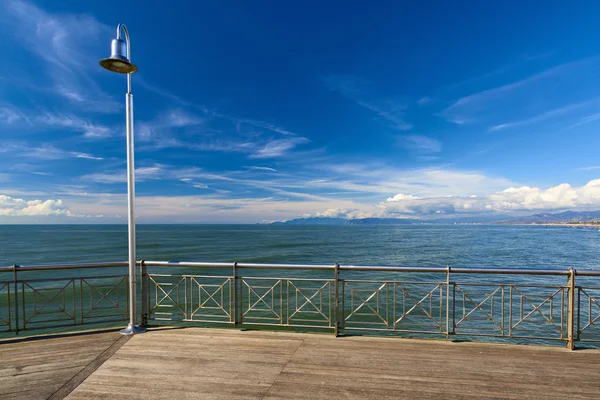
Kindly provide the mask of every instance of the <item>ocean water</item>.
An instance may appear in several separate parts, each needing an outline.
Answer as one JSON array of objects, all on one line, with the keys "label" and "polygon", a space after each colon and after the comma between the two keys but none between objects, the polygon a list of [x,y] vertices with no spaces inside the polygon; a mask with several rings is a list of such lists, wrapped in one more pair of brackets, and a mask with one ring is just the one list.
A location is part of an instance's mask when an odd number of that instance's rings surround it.
[{"label": "ocean water", "polygon": [[[137,230],[137,259],[162,261],[241,262],[264,263],[463,267],[521,269],[600,270],[600,233],[599,229],[576,227],[488,225],[330,226],[207,225],[138,225]],[[442,323],[449,308],[456,317],[458,333],[461,337],[491,329],[495,337],[488,340],[506,340],[498,337],[500,324],[505,335],[511,325],[531,336],[529,329],[539,338],[557,338],[565,325],[566,276],[459,274],[452,274],[453,292],[451,303],[445,306],[444,291],[445,273],[430,273],[359,271],[342,271],[341,310],[348,315],[356,311],[356,317],[380,329],[382,318],[368,313],[385,315],[387,327],[397,318],[401,309],[412,309],[406,323],[416,318],[418,331],[429,326],[437,317]],[[123,225],[38,225],[40,226],[0,226],[0,266],[64,263],[127,261],[127,226]],[[27,303],[28,329],[35,328],[37,318],[50,318],[44,313],[32,318],[35,308],[32,287],[47,291],[40,304],[44,303],[65,286],[66,301],[61,297],[49,302],[48,315],[64,318],[61,302],[80,310],[100,300],[99,291],[86,291],[88,283],[102,285],[102,278],[112,285],[116,283],[114,278],[103,278],[110,274],[127,274],[127,267],[113,269],[99,268],[83,270],[21,271],[18,278],[28,282],[21,300]],[[243,269],[238,273],[259,291],[268,289],[274,283],[258,277],[299,279],[312,278],[312,283],[296,281],[295,285],[303,285],[305,293],[313,293],[332,277],[332,271]],[[578,316],[581,328],[593,320],[589,328],[585,328],[584,336],[600,342],[600,326],[595,319],[600,313],[595,301],[600,297],[599,278],[576,277],[577,284],[583,287]],[[220,276],[232,274],[229,268],[199,270],[172,266],[148,268],[156,280],[168,285],[178,285],[182,274]],[[270,303],[275,308],[284,304],[293,310],[304,302],[303,297],[288,293],[289,285],[273,289]],[[8,284],[2,290],[2,281],[10,282],[13,271],[5,270],[0,276],[0,319],[9,308]],[[180,287],[168,297],[151,283],[149,291],[152,301],[169,301],[188,294]],[[326,312],[331,312],[331,285],[321,297],[308,297]],[[254,292],[240,291],[240,301],[248,307]],[[41,331],[53,332],[54,326],[39,321]],[[199,278],[206,284],[222,282],[222,278]],[[124,282],[118,297],[123,304],[127,301]],[[355,321],[344,327],[346,334],[363,322]],[[403,282],[399,289],[384,283],[389,281]],[[361,314],[354,301],[367,304]],[[542,339],[527,339],[528,343],[547,343]],[[230,294],[227,287],[220,292],[226,300]],[[315,311],[305,304],[297,310]],[[72,282],[74,276],[91,280]],[[493,284],[512,285],[500,289]],[[425,318],[427,308],[433,317]]]},{"label": "ocean water", "polygon": [[[281,263],[434,266],[497,268],[564,269],[570,266],[579,269],[600,269],[600,231],[594,228],[537,226],[486,225],[334,226],[210,225],[137,225],[137,259],[183,261]],[[127,260],[127,227],[122,225],[0,225],[0,266],[78,262],[123,261]]]}]

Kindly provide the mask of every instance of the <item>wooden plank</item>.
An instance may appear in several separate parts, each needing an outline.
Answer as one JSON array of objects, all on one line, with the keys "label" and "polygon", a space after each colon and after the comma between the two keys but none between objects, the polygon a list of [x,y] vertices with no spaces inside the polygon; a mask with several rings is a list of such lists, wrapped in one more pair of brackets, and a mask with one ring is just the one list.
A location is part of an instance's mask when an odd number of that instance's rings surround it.
[{"label": "wooden plank", "polygon": [[162,329],[135,336],[117,350],[115,343],[121,336],[86,335],[75,337],[0,345],[0,399],[27,399],[46,398],[54,393],[57,399],[71,392],[68,399],[104,399],[113,398],[136,399],[165,398],[188,399],[256,399],[407,398],[430,399],[445,398],[468,399],[598,399],[597,378],[600,374],[600,350],[568,351],[562,348],[476,343],[457,343],[428,340],[411,340],[375,337],[344,337],[338,338],[328,335],[218,329],[187,328],[183,329]]},{"label": "wooden plank", "polygon": [[327,335],[282,333],[188,328],[181,330],[164,330],[136,336],[105,363],[70,395],[69,399],[107,398],[124,397],[130,399],[167,398],[240,399],[385,398],[544,399],[558,398],[581,399],[598,399],[598,391],[595,377],[600,373],[600,351],[594,350],[569,352],[561,348],[472,343],[454,343],[437,341],[366,337],[348,337],[336,338]]},{"label": "wooden plank", "polygon": [[126,398],[135,399],[159,398],[248,399],[258,399],[262,398],[303,340],[305,335],[281,333],[246,334],[240,331],[203,329],[180,330],[153,332],[136,336],[93,374],[67,398],[72,399],[120,397],[126,387]]},{"label": "wooden plank", "polygon": [[265,398],[306,398],[309,392],[311,398],[438,398],[443,395],[448,398],[501,398],[526,399],[549,398],[598,398],[598,390],[593,378],[600,372],[599,351],[571,352],[556,348],[438,342],[418,340],[403,340],[394,343],[393,339],[383,340],[376,338],[349,338],[337,339],[310,336],[288,364]]},{"label": "wooden plank", "polygon": [[58,337],[42,337],[18,339],[0,342],[0,399],[47,399],[91,363],[108,348],[122,337],[118,332],[102,332],[81,334],[65,335]]}]

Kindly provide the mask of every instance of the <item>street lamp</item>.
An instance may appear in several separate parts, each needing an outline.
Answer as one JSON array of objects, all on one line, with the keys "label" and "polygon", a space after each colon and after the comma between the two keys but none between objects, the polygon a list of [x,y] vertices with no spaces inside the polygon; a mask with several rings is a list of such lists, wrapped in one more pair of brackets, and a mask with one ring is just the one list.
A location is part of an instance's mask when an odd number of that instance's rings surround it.
[{"label": "street lamp", "polygon": [[[131,87],[131,74],[137,72],[138,68],[130,62],[130,41],[128,31],[124,24],[117,25],[116,38],[112,40],[111,47],[111,57],[100,61],[100,65],[107,70],[127,75],[126,114],[127,169],[128,205],[128,236],[129,258],[129,289],[130,319],[127,327],[119,332],[124,335],[129,335],[146,332],[146,329],[137,325],[136,304],[136,245],[135,226],[134,203],[135,194],[134,161],[133,120],[133,109]],[[126,41],[121,40],[121,28],[123,29]]]}]

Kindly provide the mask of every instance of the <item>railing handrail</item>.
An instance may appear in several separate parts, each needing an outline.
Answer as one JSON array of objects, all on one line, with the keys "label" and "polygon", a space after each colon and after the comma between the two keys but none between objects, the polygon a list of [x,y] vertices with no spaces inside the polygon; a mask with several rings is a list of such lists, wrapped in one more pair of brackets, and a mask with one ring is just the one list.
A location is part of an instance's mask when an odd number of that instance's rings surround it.
[{"label": "railing handrail", "polygon": [[[449,274],[482,274],[515,275],[564,276],[571,274],[571,269],[518,269],[496,268],[448,267],[392,266],[366,265],[345,265],[339,264],[339,271],[369,271],[392,272],[415,272]],[[255,269],[285,269],[334,270],[337,264],[290,264],[268,263],[220,262],[159,261],[158,261],[143,261],[146,267],[178,267],[201,268],[228,268]],[[121,267],[129,266],[126,261],[113,262],[77,263],[42,264],[36,265],[17,265],[0,267],[0,272],[12,272],[16,267],[20,271],[31,271],[90,268]],[[600,270],[575,270],[576,276],[600,277]],[[138,267],[142,261],[137,261]]]},{"label": "railing handrail", "polygon": [[16,268],[20,271],[58,270],[63,269],[83,269],[90,268],[121,267],[128,266],[128,262],[98,262],[96,263],[67,263],[51,264],[29,265],[19,265],[19,264],[10,266],[0,267],[0,272],[12,272]]},{"label": "railing handrail", "polygon": [[[592,336],[588,339],[580,338],[581,333],[600,327],[600,319],[592,311],[592,307],[600,306],[599,286],[576,277],[600,277],[600,270],[550,269],[485,268],[425,266],[402,266],[225,262],[150,261],[137,261],[140,274],[142,323],[152,320],[192,322],[229,323],[235,327],[241,325],[276,325],[333,329],[337,337],[341,330],[363,330],[442,334],[447,338],[451,335],[466,335],[565,341],[572,350],[577,340],[597,340]],[[116,321],[131,310],[130,305],[138,298],[126,299],[134,284],[112,268],[126,268],[129,262],[106,262],[0,266],[0,289],[5,300],[5,316],[0,315],[0,326],[14,332],[42,328],[48,323],[78,325]],[[31,271],[78,270],[94,270],[86,273],[26,274]],[[413,318],[429,318],[436,326],[414,327]],[[479,326],[469,325],[482,318],[492,325],[492,334]],[[536,334],[529,333],[523,326],[528,324],[541,325]],[[472,282],[459,283],[468,274],[481,276]],[[423,273],[427,282],[416,281],[411,273]],[[498,283],[501,276],[512,276],[511,283]],[[287,270],[287,277],[275,277],[275,271]],[[314,270],[323,272],[311,275],[293,272]],[[381,272],[367,277],[353,272]],[[544,285],[544,276],[553,277],[552,284]],[[525,274],[538,279],[517,279]],[[494,274],[498,276],[493,279],[482,278]],[[67,281],[53,286],[46,283]],[[151,306],[151,291],[156,295]],[[210,269],[219,269],[223,272],[215,273]],[[261,268],[263,273],[250,272]],[[559,279],[568,278],[566,284]]]}]

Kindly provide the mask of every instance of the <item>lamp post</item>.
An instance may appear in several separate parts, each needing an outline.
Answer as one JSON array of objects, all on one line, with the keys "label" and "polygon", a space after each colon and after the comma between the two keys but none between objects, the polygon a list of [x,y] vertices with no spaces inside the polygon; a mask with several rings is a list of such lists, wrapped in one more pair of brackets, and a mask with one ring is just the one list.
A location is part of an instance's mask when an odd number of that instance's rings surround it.
[{"label": "lamp post", "polygon": [[[126,114],[127,169],[128,205],[128,238],[129,260],[129,291],[130,319],[127,327],[119,332],[124,335],[129,335],[146,332],[146,329],[137,325],[136,296],[136,246],[135,225],[134,202],[135,194],[134,161],[133,120],[133,102],[131,90],[131,74],[135,73],[138,69],[136,65],[132,64],[130,60],[130,41],[128,31],[124,24],[117,25],[116,38],[112,40],[111,47],[111,57],[100,61],[100,65],[107,70],[127,75]],[[121,27],[124,33],[126,41],[121,40]]]}]

